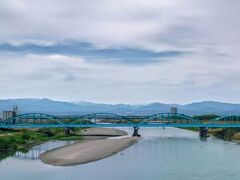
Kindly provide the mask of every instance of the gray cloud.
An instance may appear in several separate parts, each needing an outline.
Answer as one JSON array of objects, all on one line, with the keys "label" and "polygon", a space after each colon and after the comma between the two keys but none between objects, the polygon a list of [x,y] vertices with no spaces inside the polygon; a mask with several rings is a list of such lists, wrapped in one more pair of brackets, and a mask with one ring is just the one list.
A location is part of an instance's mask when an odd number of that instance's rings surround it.
[{"label": "gray cloud", "polygon": [[148,50],[134,48],[97,48],[92,45],[88,43],[72,42],[67,42],[62,44],[44,45],[27,44],[17,45],[13,45],[4,43],[0,44],[0,52],[5,53],[13,53],[26,54],[30,53],[39,54],[56,54],[72,56],[76,56],[83,57],[90,62],[99,62],[103,63],[103,62],[107,63],[108,62],[113,63],[140,64],[146,64],[156,62],[158,62],[167,58],[171,58],[190,53],[186,51],[176,51],[178,50],[156,52]]},{"label": "gray cloud", "polygon": [[209,0],[139,0],[135,1],[125,0],[100,0],[94,1],[84,0],[76,1],[54,0],[50,1],[46,0],[37,1],[25,0],[0,0],[0,63],[1,67],[0,74],[0,98],[29,97],[46,97],[65,100],[78,101],[83,100],[87,101],[141,103],[153,101],[176,102],[183,103],[198,100],[215,100],[239,102],[239,88],[240,56],[239,52],[240,42],[239,1]]}]

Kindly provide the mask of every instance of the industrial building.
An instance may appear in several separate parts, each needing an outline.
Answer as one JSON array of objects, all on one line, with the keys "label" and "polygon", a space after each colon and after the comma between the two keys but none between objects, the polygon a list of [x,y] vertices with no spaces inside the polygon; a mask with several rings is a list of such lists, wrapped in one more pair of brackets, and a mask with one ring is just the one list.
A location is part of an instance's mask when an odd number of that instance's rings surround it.
[{"label": "industrial building", "polygon": [[2,114],[2,120],[5,120],[13,117],[17,115],[18,113],[18,107],[17,106],[13,106],[13,110],[7,111],[3,111]]}]

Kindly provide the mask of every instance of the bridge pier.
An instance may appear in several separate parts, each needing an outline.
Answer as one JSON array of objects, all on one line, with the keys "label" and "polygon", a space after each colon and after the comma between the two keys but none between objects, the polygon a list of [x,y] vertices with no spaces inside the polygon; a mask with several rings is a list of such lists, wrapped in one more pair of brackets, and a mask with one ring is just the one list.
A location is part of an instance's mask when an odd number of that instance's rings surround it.
[{"label": "bridge pier", "polygon": [[133,127],[134,129],[134,131],[132,135],[133,137],[136,136],[140,137],[141,135],[138,133],[139,127]]},{"label": "bridge pier", "polygon": [[200,127],[200,129],[199,134],[200,138],[205,138],[209,137],[208,134],[208,128],[206,127]]},{"label": "bridge pier", "polygon": [[71,128],[67,127],[66,128],[65,126],[64,131],[66,135],[70,135]]}]

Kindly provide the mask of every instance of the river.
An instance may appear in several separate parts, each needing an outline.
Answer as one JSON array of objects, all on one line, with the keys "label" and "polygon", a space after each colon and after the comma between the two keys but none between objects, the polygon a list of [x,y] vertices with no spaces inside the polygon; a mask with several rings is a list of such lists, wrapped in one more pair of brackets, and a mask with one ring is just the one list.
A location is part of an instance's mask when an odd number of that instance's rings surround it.
[{"label": "river", "polygon": [[[0,162],[0,180],[68,180],[72,179],[93,180],[162,180],[233,180],[240,180],[240,145],[232,142],[227,142],[211,137],[206,140],[200,140],[198,133],[180,129],[172,128],[141,128],[140,133],[144,138],[129,148],[111,157],[99,161],[77,166],[67,167],[57,167],[43,164],[38,158],[39,154],[46,150],[73,142],[50,142],[33,147],[27,154],[18,153],[14,156],[6,158]],[[133,129],[123,129],[131,133]]]}]

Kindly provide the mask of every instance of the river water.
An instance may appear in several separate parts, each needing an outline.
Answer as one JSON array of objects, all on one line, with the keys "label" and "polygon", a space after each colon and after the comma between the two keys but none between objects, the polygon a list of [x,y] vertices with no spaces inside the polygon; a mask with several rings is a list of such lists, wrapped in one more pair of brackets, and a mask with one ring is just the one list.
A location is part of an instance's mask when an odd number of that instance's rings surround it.
[{"label": "river water", "polygon": [[[162,128],[143,128],[139,131],[144,138],[129,148],[111,157],[99,161],[77,166],[67,167],[57,167],[43,164],[38,158],[39,154],[49,149],[63,145],[70,142],[49,142],[32,148],[27,154],[17,153],[13,156],[5,159],[0,162],[0,180],[72,180],[76,179],[87,180],[172,180],[240,180],[240,145],[232,142],[227,142],[211,137],[206,140],[200,140],[198,133],[180,129],[172,128],[160,129]],[[131,132],[133,129],[123,129]]]}]

